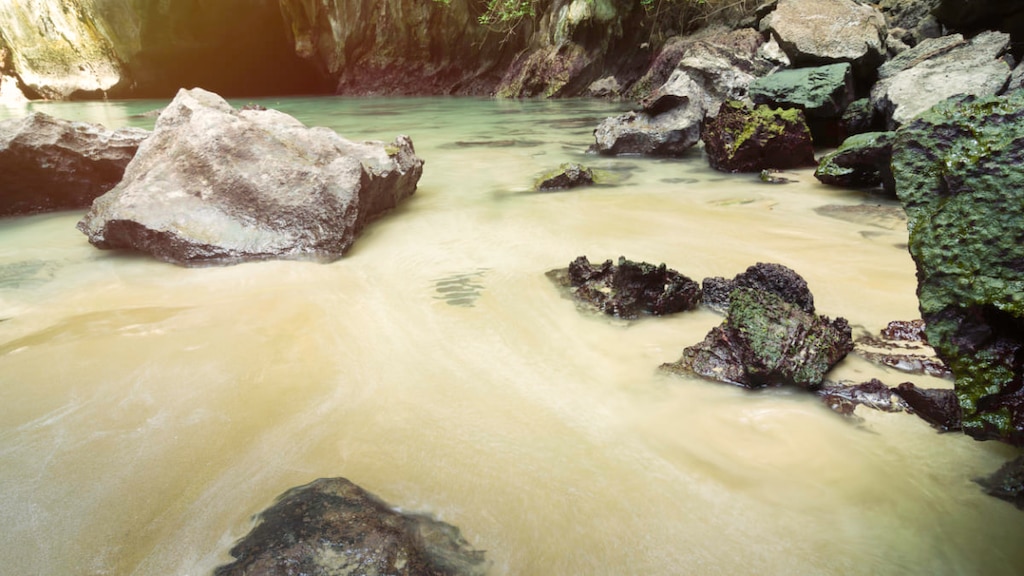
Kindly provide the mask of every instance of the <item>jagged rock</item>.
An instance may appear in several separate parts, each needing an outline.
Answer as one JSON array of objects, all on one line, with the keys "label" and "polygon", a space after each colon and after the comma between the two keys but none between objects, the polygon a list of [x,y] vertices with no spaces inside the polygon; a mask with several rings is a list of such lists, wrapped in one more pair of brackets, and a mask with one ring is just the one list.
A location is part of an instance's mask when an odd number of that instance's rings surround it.
[{"label": "jagged rock", "polygon": [[813,297],[804,278],[790,268],[780,264],[759,262],[747,268],[744,272],[737,275],[731,280],[720,277],[705,278],[702,283],[704,305],[722,313],[728,309],[730,296],[737,287],[770,292],[808,313],[814,313],[814,304]]},{"label": "jagged rock", "polygon": [[848,136],[869,132],[873,132],[882,130],[881,122],[879,122],[873,104],[869,98],[862,98],[856,100],[849,104],[842,114],[840,122],[841,132]]},{"label": "jagged rock", "polygon": [[990,476],[984,478],[976,479],[975,482],[982,486],[987,494],[1004,500],[1013,504],[1019,509],[1024,510],[1024,455],[1017,458],[1005,464],[997,471]]},{"label": "jagged rock", "polygon": [[616,99],[621,97],[622,87],[619,81],[613,76],[606,76],[590,84],[587,89],[587,95],[594,98]]},{"label": "jagged rock", "polygon": [[882,186],[887,193],[895,195],[895,185],[890,166],[892,151],[892,144],[895,132],[871,132],[851,136],[842,142],[838,149],[822,158],[814,174],[818,180],[829,185],[856,188]]},{"label": "jagged rock", "polygon": [[610,259],[598,266],[592,265],[584,255],[572,261],[567,269],[553,270],[547,274],[554,282],[567,289],[577,303],[612,316],[633,320],[642,314],[665,315],[690,310],[698,306],[701,300],[701,289],[696,282],[663,264],[656,266],[643,262],[633,262],[620,257],[616,266]]},{"label": "jagged rock", "polygon": [[662,365],[662,369],[673,373],[696,374],[713,380],[731,383],[750,388],[787,385],[816,390],[821,384],[825,374],[853,348],[850,327],[843,317],[831,322],[827,317],[810,314],[770,292],[739,288],[732,293],[726,320],[707,335],[703,342],[685,349],[679,362]]},{"label": "jagged rock", "polygon": [[839,62],[849,62],[854,66],[856,77],[868,77],[883,60],[885,55],[884,40],[887,34],[884,16],[874,7],[849,0],[780,0],[776,9],[761,22],[761,27],[770,30],[795,67],[814,66]]},{"label": "jagged rock", "polygon": [[888,412],[901,412],[906,411],[908,407],[904,400],[891,389],[879,380],[873,379],[867,382],[852,385],[834,384],[826,384],[816,391],[819,396],[827,406],[837,413],[848,416],[853,415],[857,406],[865,406],[872,409]]},{"label": "jagged rock", "polygon": [[703,112],[699,105],[694,105],[687,99],[679,98],[677,105],[660,114],[652,114],[642,111],[632,111],[622,115],[605,119],[594,131],[595,141],[592,150],[598,153],[608,155],[632,155],[677,156],[686,153],[699,141]]},{"label": "jagged rock", "polygon": [[819,146],[833,146],[839,143],[840,118],[847,106],[855,100],[851,65],[845,62],[816,67],[783,70],[755,80],[749,85],[749,94],[755,104],[764,104],[774,108],[797,108],[803,110],[812,133],[814,143]]},{"label": "jagged rock", "polygon": [[797,109],[783,110],[760,105],[751,109],[739,101],[728,101],[723,104],[716,116],[705,121],[701,134],[710,165],[715,169],[728,172],[759,172],[764,169],[781,169],[816,166],[812,140],[803,112]]},{"label": "jagged rock", "polygon": [[215,570],[215,576],[244,576],[298,574],[314,574],[326,576],[360,575],[435,576],[484,576],[487,568],[484,552],[474,550],[462,536],[458,528],[423,515],[398,512],[391,506],[344,478],[324,478],[290,490],[283,494],[274,505],[259,514],[259,523],[229,551],[236,560]]},{"label": "jagged rock", "polygon": [[871,89],[871,99],[879,113],[886,118],[888,129],[893,129],[908,122],[934,105],[955,95],[993,95],[1003,91],[1010,77],[1011,68],[1001,57],[1009,46],[1009,35],[996,32],[982,33],[963,45],[957,37],[928,40],[902,54],[880,73],[884,75]]},{"label": "jagged rock", "polygon": [[538,181],[535,187],[539,191],[561,190],[575,188],[581,186],[593,185],[595,182],[594,173],[591,169],[576,163],[566,163],[552,173],[542,176]]},{"label": "jagged rock", "polygon": [[25,117],[0,122],[0,216],[70,209],[87,208],[94,199],[113,188],[122,178],[125,168],[134,156],[139,146],[150,133],[144,129],[128,128],[111,131],[99,125],[61,120],[40,112],[35,112]]},{"label": "jagged rock", "polygon": [[876,336],[866,336],[856,339],[855,350],[857,354],[870,361],[908,373],[921,374],[942,378],[953,378],[950,370],[941,359],[937,357],[935,350],[928,344],[924,334],[925,326],[922,320],[912,321],[892,321]]},{"label": "jagged rock", "polygon": [[268,258],[302,258],[334,259],[343,255],[365,225],[413,193],[422,171],[422,161],[416,157],[410,139],[401,135],[390,146],[379,142],[354,143],[325,128],[308,128],[292,117],[277,111],[237,111],[216,94],[197,89],[181,91],[159,117],[153,133],[143,144],[125,172],[122,182],[98,199],[78,226],[96,247],[131,249],[149,253],[159,259],[182,265],[221,264]]},{"label": "jagged rock", "polygon": [[1016,91],[1004,97],[965,97],[941,103],[897,132],[892,162],[897,192],[908,217],[909,249],[917,268],[919,302],[928,341],[954,374],[956,392],[962,409],[964,431],[977,439],[996,439],[1024,446],[1024,362],[1024,231],[1024,92]]},{"label": "jagged rock", "polygon": [[895,390],[908,406],[909,411],[917,415],[942,432],[957,431],[961,430],[961,416],[960,409],[954,389],[922,389],[909,382],[899,384]]},{"label": "jagged rock", "polygon": [[877,5],[885,17],[890,30],[897,29],[902,31],[898,38],[912,48],[924,39],[941,35],[941,26],[932,14],[933,10],[939,5],[940,0],[882,0]]}]

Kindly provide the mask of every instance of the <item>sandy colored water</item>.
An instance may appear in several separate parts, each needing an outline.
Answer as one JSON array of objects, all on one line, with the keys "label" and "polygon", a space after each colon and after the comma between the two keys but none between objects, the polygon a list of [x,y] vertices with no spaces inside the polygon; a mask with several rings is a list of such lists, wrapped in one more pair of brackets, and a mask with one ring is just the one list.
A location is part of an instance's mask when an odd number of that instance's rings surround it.
[{"label": "sandy colored water", "polygon": [[[387,139],[408,132],[427,165],[416,196],[365,232],[348,256],[334,263],[264,262],[221,268],[183,269],[138,256],[96,250],[74,226],[82,214],[66,213],[0,220],[0,565],[7,574],[203,574],[230,560],[227,550],[252,527],[252,517],[287,489],[319,477],[344,476],[402,509],[428,513],[458,526],[475,548],[486,550],[494,574],[576,575],[667,574],[1018,574],[1024,571],[1024,517],[1016,508],[982,494],[971,478],[990,473],[1014,453],[1004,447],[936,433],[921,420],[902,414],[863,413],[864,423],[853,425],[802,394],[781,390],[752,393],[732,386],[659,374],[657,365],[674,360],[722,319],[707,310],[630,323],[582,314],[543,275],[581,255],[663,262],[691,277],[732,276],[758,261],[785,263],[806,277],[820,313],[848,318],[856,333],[877,332],[890,320],[917,318],[914,271],[898,209],[890,200],[820,186],[807,170],[787,174],[796,182],[780,186],[712,172],[698,153],[681,161],[584,156],[592,128],[615,108],[592,102],[500,102],[459,99],[352,100],[324,98],[261,102],[354,138]],[[534,176],[571,159],[624,176],[622,185],[550,194],[529,193]],[[38,105],[53,114],[119,125],[151,125],[152,119],[132,117],[159,102]],[[881,369],[851,355],[830,377],[949,387],[946,382]]]}]

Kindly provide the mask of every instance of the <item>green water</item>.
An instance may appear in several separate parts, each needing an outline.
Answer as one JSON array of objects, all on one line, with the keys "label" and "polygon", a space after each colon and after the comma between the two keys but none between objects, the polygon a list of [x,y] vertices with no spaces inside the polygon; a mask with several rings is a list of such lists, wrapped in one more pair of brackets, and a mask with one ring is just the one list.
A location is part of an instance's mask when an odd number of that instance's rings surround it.
[{"label": "green water", "polygon": [[[669,574],[1018,574],[1024,571],[1024,515],[1006,503],[982,495],[971,479],[995,470],[1013,452],[956,435],[940,435],[911,415],[866,413],[859,426],[834,415],[814,399],[786,391],[751,393],[731,386],[657,373],[721,320],[708,310],[628,323],[581,314],[543,275],[583,254],[595,261],[622,256],[668,265],[694,278],[734,275],[757,261],[781,262],[807,278],[820,313],[847,318],[858,333],[879,331],[889,320],[917,318],[913,264],[905,250],[906,226],[891,201],[820,186],[807,170],[786,174],[795,182],[780,186],[712,172],[698,152],[685,159],[601,158],[584,155],[597,122],[622,108],[595,102],[502,102],[466,99],[317,99],[261,100],[310,124],[330,126],[351,139],[389,139],[406,132],[427,164],[416,196],[367,230],[346,257],[334,263],[264,262],[221,268],[183,269],[138,256],[96,250],[74,227],[81,213],[60,213],[0,221],[0,566],[9,574],[204,574],[230,559],[226,552],[279,493],[319,477],[344,476],[403,510],[425,512],[458,526],[475,548],[486,550],[494,574],[578,575]],[[34,105],[64,118],[149,127],[158,101]],[[613,173],[622,184],[563,193],[531,194],[534,177],[570,159]],[[948,386],[948,382],[902,375],[850,356],[831,377]]]}]

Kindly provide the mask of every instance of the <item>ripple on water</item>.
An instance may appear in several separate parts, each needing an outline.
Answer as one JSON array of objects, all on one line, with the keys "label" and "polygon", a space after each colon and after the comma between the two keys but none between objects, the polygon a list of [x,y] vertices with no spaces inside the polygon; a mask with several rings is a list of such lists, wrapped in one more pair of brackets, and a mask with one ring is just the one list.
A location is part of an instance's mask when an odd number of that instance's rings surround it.
[{"label": "ripple on water", "polygon": [[475,271],[450,275],[434,281],[435,299],[442,300],[449,305],[463,307],[473,307],[484,286],[479,283],[489,269],[480,268]]}]

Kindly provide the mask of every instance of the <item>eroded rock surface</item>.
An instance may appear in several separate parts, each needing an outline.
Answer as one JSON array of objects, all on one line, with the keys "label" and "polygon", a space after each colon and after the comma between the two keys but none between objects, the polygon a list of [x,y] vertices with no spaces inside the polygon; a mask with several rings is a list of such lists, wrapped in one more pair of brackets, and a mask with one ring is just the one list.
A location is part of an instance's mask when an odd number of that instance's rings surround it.
[{"label": "eroded rock surface", "polygon": [[814,174],[819,181],[829,185],[854,188],[881,186],[887,193],[895,195],[895,186],[890,165],[892,153],[893,132],[868,132],[847,137],[836,150],[822,157]]},{"label": "eroded rock surface", "polygon": [[565,269],[551,271],[548,275],[558,284],[567,289],[577,302],[608,315],[626,319],[634,319],[642,314],[665,315],[693,309],[701,302],[701,288],[696,282],[663,264],[657,266],[644,262],[634,262],[621,257],[615,265],[610,259],[599,265],[592,265],[586,256],[580,256]]},{"label": "eroded rock surface", "polygon": [[288,115],[272,110],[235,110],[218,95],[199,89],[183,90],[160,115],[153,131],[126,169],[122,183],[96,200],[78,227],[96,247],[142,251],[168,262],[185,265],[220,264],[271,258],[308,258],[328,260],[342,256],[365,225],[413,193],[423,168],[408,137],[400,136],[391,144],[349,141],[327,128],[309,128]]},{"label": "eroded rock surface", "polygon": [[736,288],[747,288],[770,292],[780,297],[785,301],[796,305],[806,312],[814,313],[813,297],[804,278],[792,269],[780,264],[758,262],[730,280],[720,277],[711,277],[703,279],[702,286],[704,296],[703,300],[705,305],[719,312],[725,312],[729,307],[730,296]]},{"label": "eroded rock surface", "polygon": [[121,179],[126,167],[150,132],[140,129],[128,128],[112,131],[99,125],[61,120],[40,112],[35,112],[25,117],[0,122],[0,216],[23,214],[88,207],[94,199],[113,188]]},{"label": "eroded rock surface", "polygon": [[796,109],[773,109],[762,104],[751,109],[737,100],[723,103],[716,117],[705,120],[701,134],[710,165],[715,169],[727,172],[759,172],[765,169],[783,169],[812,166],[816,166],[812,138],[803,111]]},{"label": "eroded rock surface", "polygon": [[230,550],[236,560],[215,570],[215,576],[272,576],[288,574],[314,574],[326,576],[484,576],[487,567],[483,552],[474,550],[461,535],[458,528],[423,515],[396,512],[391,506],[344,478],[326,478],[289,490],[271,507],[260,513],[258,525]]}]

